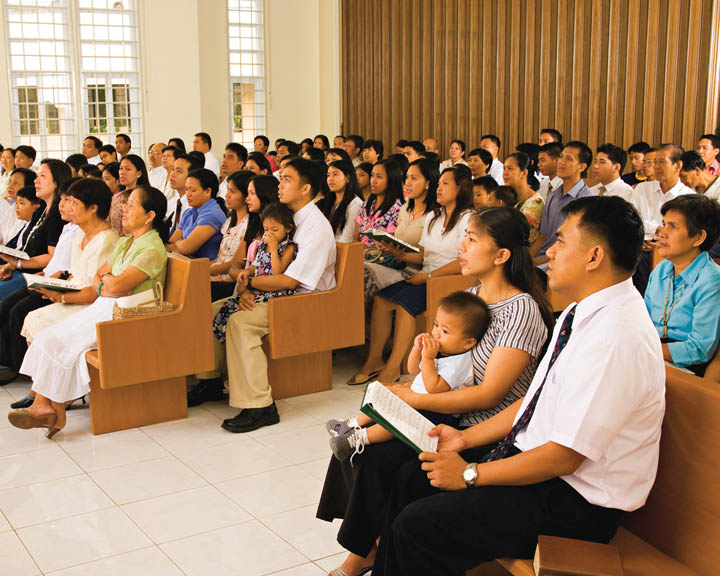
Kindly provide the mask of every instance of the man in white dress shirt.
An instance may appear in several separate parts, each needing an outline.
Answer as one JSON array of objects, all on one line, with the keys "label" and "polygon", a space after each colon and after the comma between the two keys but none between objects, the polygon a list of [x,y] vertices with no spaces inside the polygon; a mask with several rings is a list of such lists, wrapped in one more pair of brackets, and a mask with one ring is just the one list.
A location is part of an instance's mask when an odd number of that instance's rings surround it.
[{"label": "man in white dress shirt", "polygon": [[633,191],[633,201],[643,221],[646,241],[652,241],[662,223],[660,208],[667,201],[680,195],[695,192],[682,183],[679,178],[682,167],[681,159],[684,151],[681,147],[670,144],[666,144],[657,149],[653,161],[654,181],[639,183]]},{"label": "man in white dress shirt", "polygon": [[150,185],[155,188],[162,191],[168,176],[166,169],[162,166],[162,159],[163,149],[167,146],[163,143],[155,143],[150,146],[148,150],[148,162],[150,169],[148,173],[148,177]]},{"label": "man in white dress shirt", "polygon": [[226,145],[220,169],[221,180],[219,184],[218,196],[224,199],[227,192],[228,182],[227,178],[232,174],[237,171],[243,170],[248,156],[248,150],[241,144],[232,142]]},{"label": "man in white dress shirt", "polygon": [[82,147],[82,153],[85,157],[88,164],[95,165],[99,164],[101,162],[101,158],[99,154],[103,144],[101,140],[94,136],[88,136],[83,140]]},{"label": "man in white dress shirt", "polygon": [[209,134],[204,132],[200,132],[195,134],[192,142],[193,150],[200,152],[205,155],[205,165],[204,167],[214,172],[217,177],[220,178],[220,165],[218,160],[212,152],[211,150],[212,146],[212,140]]},{"label": "man in white dress shirt", "polygon": [[[200,381],[188,395],[188,405],[195,405],[222,395],[223,385],[220,371],[226,365],[230,398],[230,405],[241,410],[236,417],[224,421],[221,427],[230,432],[246,432],[279,422],[279,417],[267,376],[267,359],[261,347],[262,338],[269,332],[268,302],[256,301],[254,290],[268,292],[288,290],[295,290],[300,293],[331,289],[335,287],[336,244],[333,232],[329,222],[311,199],[322,183],[321,167],[314,162],[300,158],[292,158],[282,171],[278,193],[279,201],[292,209],[296,228],[293,239],[297,246],[296,257],[283,274],[249,277],[242,281],[245,289],[239,296],[239,311],[231,315],[226,326],[226,342],[222,344],[215,340],[215,371],[198,375]],[[227,299],[212,303],[214,317]]]},{"label": "man in white dress shirt", "polygon": [[682,167],[680,174],[680,180],[691,189],[717,202],[720,202],[720,176],[713,174],[707,170],[705,163],[700,154],[694,151],[688,151],[681,157]]},{"label": "man in white dress shirt", "polygon": [[189,174],[195,170],[202,168],[191,156],[185,155],[178,155],[173,163],[173,167],[170,176],[170,184],[172,192],[167,202],[167,209],[166,218],[169,222],[170,228],[170,236],[174,232],[178,225],[182,216],[189,206],[185,192],[186,190],[186,181]]},{"label": "man in white dress shirt", "polygon": [[538,169],[543,177],[540,181],[539,193],[546,201],[550,192],[562,185],[562,180],[557,174],[557,165],[559,160],[562,155],[563,145],[557,142],[551,142],[542,146],[538,153]]},{"label": "man in white dress shirt", "polygon": [[620,197],[586,197],[575,201],[566,208],[567,217],[559,231],[560,241],[550,248],[548,274],[551,289],[573,302],[559,318],[547,351],[539,365],[526,396],[492,418],[463,431],[441,425],[432,434],[439,436],[438,453],[421,453],[422,468],[410,461],[400,469],[372,575],[422,574],[426,576],[459,576],[480,563],[503,557],[532,558],[539,534],[606,542],[613,537],[623,512],[643,507],[655,480],[664,410],[665,374],[660,341],[641,298],[630,279],[642,249],[643,225],[635,209]]},{"label": "man in white dress shirt", "polygon": [[115,147],[116,151],[117,161],[120,161],[122,158],[130,153],[132,145],[131,139],[128,134],[122,133],[116,134],[115,143]]},{"label": "man in white dress shirt", "polygon": [[612,144],[608,143],[602,145],[597,149],[596,156],[593,166],[593,177],[599,181],[596,185],[590,188],[591,194],[599,196],[619,196],[628,202],[632,202],[632,195],[633,191],[632,187],[623,181],[621,177],[627,158],[627,153],[621,148]]},{"label": "man in white dress shirt", "polygon": [[493,159],[488,174],[496,180],[499,185],[503,185],[504,181],[502,176],[504,167],[502,162],[498,158],[499,151],[501,146],[501,141],[498,136],[491,134],[486,134],[481,137],[480,147],[490,153]]},{"label": "man in white dress shirt", "polygon": [[350,158],[354,167],[357,167],[362,161],[360,157],[360,153],[364,140],[360,135],[352,134],[347,136],[345,140],[344,147]]}]

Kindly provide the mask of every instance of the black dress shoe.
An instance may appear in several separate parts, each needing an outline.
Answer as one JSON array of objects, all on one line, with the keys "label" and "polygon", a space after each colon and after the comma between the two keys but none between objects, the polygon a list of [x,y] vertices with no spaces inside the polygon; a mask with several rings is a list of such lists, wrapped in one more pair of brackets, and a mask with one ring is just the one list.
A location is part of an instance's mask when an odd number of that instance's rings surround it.
[{"label": "black dress shoe", "polygon": [[34,397],[30,396],[26,396],[20,400],[15,402],[10,405],[11,408],[16,409],[28,408],[32,405],[34,401]]},{"label": "black dress shoe", "polygon": [[224,383],[220,378],[208,379],[199,380],[197,384],[187,393],[187,401],[188,407],[193,407],[209,401],[215,401],[224,399]]},{"label": "black dress shoe", "polygon": [[240,433],[247,432],[258,429],[262,427],[275,424],[279,422],[279,415],[274,401],[270,406],[259,408],[248,408],[241,411],[238,415],[231,419],[227,419],[223,421],[222,428],[233,433]]}]

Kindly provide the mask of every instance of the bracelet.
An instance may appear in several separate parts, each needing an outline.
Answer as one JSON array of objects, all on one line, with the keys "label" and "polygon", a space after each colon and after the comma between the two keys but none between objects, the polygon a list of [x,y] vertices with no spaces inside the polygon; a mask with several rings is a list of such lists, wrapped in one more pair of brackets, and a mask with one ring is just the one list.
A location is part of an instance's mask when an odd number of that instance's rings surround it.
[{"label": "bracelet", "polygon": [[105,283],[101,281],[98,285],[97,288],[97,293],[98,297],[101,297],[101,289],[104,284]]},{"label": "bracelet", "polygon": [[17,262],[16,269],[21,270],[22,268],[22,260],[18,259]]},{"label": "bracelet", "polygon": [[60,299],[61,303],[65,304],[65,295],[63,292]]}]

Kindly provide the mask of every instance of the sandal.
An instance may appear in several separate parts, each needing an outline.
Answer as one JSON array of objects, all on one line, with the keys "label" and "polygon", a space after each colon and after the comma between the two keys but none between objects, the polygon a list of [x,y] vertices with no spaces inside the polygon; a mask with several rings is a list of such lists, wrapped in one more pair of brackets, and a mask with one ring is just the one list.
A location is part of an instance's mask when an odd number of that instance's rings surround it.
[{"label": "sandal", "polygon": [[26,408],[8,413],[8,421],[14,426],[21,429],[43,428],[47,428],[46,436],[49,440],[61,429],[56,427],[57,414],[50,414],[40,418],[32,416]]},{"label": "sandal", "polygon": [[[376,378],[381,372],[381,370],[376,370],[378,371],[373,371],[367,374],[360,372],[356,374],[351,378],[346,383],[351,386],[359,385],[363,385]],[[342,576],[342,574],[337,575]]]}]

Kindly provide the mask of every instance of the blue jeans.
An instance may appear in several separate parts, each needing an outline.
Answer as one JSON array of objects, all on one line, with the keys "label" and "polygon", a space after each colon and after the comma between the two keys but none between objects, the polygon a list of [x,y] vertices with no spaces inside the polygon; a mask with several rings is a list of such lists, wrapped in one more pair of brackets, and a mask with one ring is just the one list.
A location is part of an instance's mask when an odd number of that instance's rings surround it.
[{"label": "blue jeans", "polygon": [[7,280],[0,281],[0,302],[12,293],[25,287],[26,283],[24,276],[20,271],[14,270],[12,277]]}]

